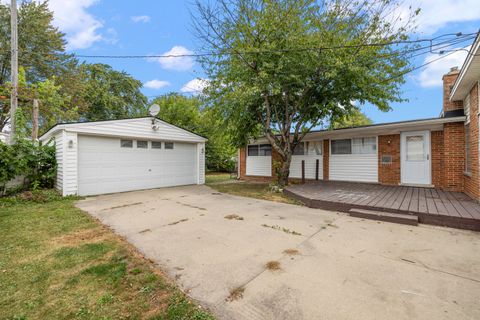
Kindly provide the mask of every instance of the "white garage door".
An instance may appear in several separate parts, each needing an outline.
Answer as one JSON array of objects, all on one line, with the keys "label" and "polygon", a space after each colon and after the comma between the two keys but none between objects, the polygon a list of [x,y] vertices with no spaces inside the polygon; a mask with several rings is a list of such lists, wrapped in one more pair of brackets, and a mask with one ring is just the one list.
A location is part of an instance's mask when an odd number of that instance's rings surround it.
[{"label": "white garage door", "polygon": [[132,147],[121,147],[121,139],[113,138],[86,136],[79,136],[78,143],[78,195],[92,195],[162,187],[192,184],[197,183],[197,161],[196,144],[175,142],[172,149],[165,149],[165,142],[161,143],[161,149],[152,149],[152,142],[148,140],[148,148],[137,148],[137,140],[132,140]]}]

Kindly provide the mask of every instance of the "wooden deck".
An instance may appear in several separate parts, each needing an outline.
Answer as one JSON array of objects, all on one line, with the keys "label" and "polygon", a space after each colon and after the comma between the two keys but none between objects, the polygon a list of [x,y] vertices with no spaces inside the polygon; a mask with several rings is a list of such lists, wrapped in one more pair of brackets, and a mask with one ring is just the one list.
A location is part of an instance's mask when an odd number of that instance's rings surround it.
[{"label": "wooden deck", "polygon": [[284,193],[303,202],[309,207],[346,212],[353,208],[367,209],[393,213],[410,214],[417,215],[420,223],[438,225],[480,231],[480,205],[462,192],[448,192],[437,189],[416,187],[398,186],[387,186],[376,184],[341,182],[327,181],[329,182],[318,182],[288,186]]}]

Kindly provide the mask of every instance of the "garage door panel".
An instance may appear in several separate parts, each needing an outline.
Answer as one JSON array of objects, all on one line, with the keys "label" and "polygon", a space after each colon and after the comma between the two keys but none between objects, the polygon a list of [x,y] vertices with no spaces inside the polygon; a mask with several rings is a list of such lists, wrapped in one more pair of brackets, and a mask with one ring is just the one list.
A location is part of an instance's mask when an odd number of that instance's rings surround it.
[{"label": "garage door panel", "polygon": [[190,184],[195,184],[197,173],[196,145],[187,143],[174,143],[174,149],[150,149],[150,143],[148,149],[137,149],[135,142],[132,148],[120,148],[120,139],[114,138],[85,136],[80,135],[78,144],[79,152],[78,189],[80,195],[90,195],[162,187]]}]

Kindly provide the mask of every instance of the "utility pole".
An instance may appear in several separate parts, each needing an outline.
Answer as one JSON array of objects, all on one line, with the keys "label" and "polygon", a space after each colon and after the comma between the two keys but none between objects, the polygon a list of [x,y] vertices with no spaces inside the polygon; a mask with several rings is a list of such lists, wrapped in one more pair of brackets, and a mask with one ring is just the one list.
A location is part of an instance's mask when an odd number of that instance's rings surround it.
[{"label": "utility pole", "polygon": [[17,7],[16,0],[11,0],[11,65],[11,83],[12,87],[11,92],[10,120],[11,131],[10,134],[10,141],[13,145],[14,142],[16,129],[15,122],[15,115],[18,104],[18,47],[17,16]]},{"label": "utility pole", "polygon": [[32,120],[33,118],[32,125],[32,141],[35,143],[38,137],[38,127],[39,107],[39,103],[38,99],[34,98],[33,101],[33,111]]}]

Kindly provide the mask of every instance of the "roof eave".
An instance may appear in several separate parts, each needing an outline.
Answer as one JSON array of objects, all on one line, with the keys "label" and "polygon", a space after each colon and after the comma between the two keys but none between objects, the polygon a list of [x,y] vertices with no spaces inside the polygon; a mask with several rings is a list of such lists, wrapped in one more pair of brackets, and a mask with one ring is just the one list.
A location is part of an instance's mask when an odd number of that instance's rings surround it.
[{"label": "roof eave", "polygon": [[464,92],[460,92],[461,85],[465,85],[469,87],[464,90],[470,90],[471,85],[467,84],[464,84],[465,75],[468,71],[473,63],[479,63],[480,65],[480,60],[477,56],[480,46],[480,34],[477,34],[477,36],[467,57],[464,62],[457,78],[453,86],[449,97],[450,101],[456,101],[463,100],[465,96]]}]

